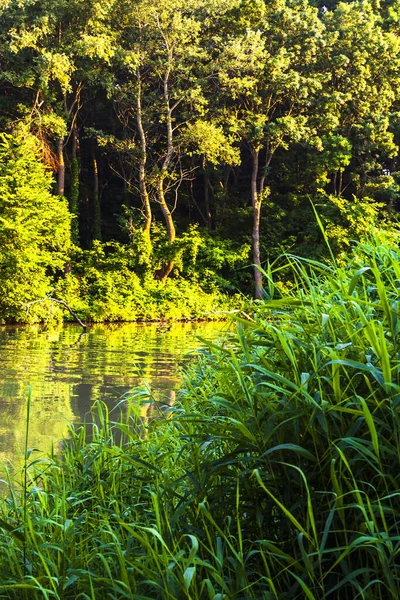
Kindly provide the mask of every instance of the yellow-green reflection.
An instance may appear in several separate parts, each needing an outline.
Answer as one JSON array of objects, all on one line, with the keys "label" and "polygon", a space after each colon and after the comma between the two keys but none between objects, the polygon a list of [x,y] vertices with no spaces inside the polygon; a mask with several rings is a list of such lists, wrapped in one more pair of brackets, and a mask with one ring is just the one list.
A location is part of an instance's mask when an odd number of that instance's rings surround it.
[{"label": "yellow-green reflection", "polygon": [[95,325],[81,336],[81,329],[72,325],[56,331],[42,331],[38,328],[0,328],[0,463],[6,460],[17,461],[23,452],[26,421],[27,386],[32,386],[32,398],[29,437],[29,447],[47,451],[66,434],[68,423],[83,421],[93,401],[99,399],[104,400],[111,407],[115,405],[123,394],[130,389],[148,382],[160,397],[164,397],[167,402],[173,401],[174,391],[179,384],[179,370],[186,354],[200,346],[196,335],[211,339],[218,337],[224,329],[224,324],[204,323],[200,324],[175,324],[168,330],[154,324]]}]

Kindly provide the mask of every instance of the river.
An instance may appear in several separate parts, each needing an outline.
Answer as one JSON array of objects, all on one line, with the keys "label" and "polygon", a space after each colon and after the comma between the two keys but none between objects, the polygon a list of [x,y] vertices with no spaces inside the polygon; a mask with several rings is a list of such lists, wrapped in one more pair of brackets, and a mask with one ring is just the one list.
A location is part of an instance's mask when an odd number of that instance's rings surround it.
[{"label": "river", "polygon": [[[82,329],[74,325],[67,325],[59,330],[44,331],[39,327],[0,327],[0,463],[7,461],[19,463],[24,450],[28,386],[31,386],[31,412],[29,432],[29,446],[48,453],[52,444],[56,445],[68,433],[68,424],[82,422],[87,415],[94,400],[102,399],[110,408],[114,407],[125,393],[135,387],[150,384],[158,400],[173,403],[175,391],[180,384],[180,373],[182,366],[201,344],[197,336],[214,340],[222,335],[227,326],[220,323],[177,323],[169,329],[155,324],[129,324],[95,325],[82,335]],[[151,405],[143,405],[142,410],[145,417],[151,410]]]}]

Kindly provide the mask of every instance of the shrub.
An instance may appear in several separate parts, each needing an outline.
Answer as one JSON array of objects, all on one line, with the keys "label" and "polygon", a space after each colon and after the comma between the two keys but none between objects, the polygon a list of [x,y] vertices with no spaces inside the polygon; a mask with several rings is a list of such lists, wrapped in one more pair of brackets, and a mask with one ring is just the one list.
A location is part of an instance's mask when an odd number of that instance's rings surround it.
[{"label": "shrub", "polygon": [[[164,320],[179,320],[206,318],[213,319],[224,318],[221,312],[233,306],[239,306],[244,302],[238,297],[230,298],[217,290],[208,292],[194,279],[189,280],[178,275],[164,282],[156,280],[153,272],[149,270],[139,277],[133,269],[137,260],[136,255],[132,247],[113,242],[103,244],[95,241],[91,250],[77,251],[74,260],[73,271],[58,283],[55,293],[59,299],[64,300],[82,319],[94,322],[109,321]],[[64,318],[70,318],[67,313]]]}]

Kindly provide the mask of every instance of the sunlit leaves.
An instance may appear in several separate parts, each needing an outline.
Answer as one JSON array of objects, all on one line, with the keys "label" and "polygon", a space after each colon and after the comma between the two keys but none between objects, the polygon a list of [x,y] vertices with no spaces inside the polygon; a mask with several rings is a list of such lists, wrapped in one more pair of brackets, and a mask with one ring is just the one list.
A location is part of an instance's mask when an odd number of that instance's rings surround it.
[{"label": "sunlit leaves", "polygon": [[43,296],[49,291],[51,284],[50,273],[54,274],[64,267],[70,243],[70,218],[66,202],[51,193],[52,178],[38,159],[40,155],[37,140],[24,131],[13,137],[1,135],[0,152],[0,281],[3,292],[1,304],[1,318],[20,318],[25,314],[24,303]]},{"label": "sunlit leaves", "polygon": [[209,122],[203,120],[199,120],[192,124],[188,124],[185,136],[189,145],[193,145],[194,151],[211,163],[216,165],[220,163],[231,164],[240,164],[240,156],[237,147],[233,147],[233,140],[228,138],[221,127]]}]

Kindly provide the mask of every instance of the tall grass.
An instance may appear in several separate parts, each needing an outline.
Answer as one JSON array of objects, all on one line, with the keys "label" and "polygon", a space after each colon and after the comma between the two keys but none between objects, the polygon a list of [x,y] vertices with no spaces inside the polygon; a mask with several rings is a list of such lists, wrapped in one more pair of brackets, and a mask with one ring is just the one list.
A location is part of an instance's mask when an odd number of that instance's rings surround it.
[{"label": "tall grass", "polygon": [[114,420],[103,404],[96,404],[90,439],[85,429],[73,430],[61,457],[52,456],[47,463],[27,464],[25,493],[18,495],[10,481],[10,497],[0,503],[0,598],[125,599],[265,599],[387,599],[400,597],[400,345],[400,251],[371,244],[358,246],[350,263],[342,268],[289,256],[285,258],[296,285],[290,297],[279,298],[274,285],[272,268],[268,273],[269,300],[259,304],[251,313],[238,315],[236,333],[221,346],[209,344],[209,353],[186,375],[178,404],[149,423],[140,421],[138,405],[150,399],[138,393],[130,398],[121,416]]}]

